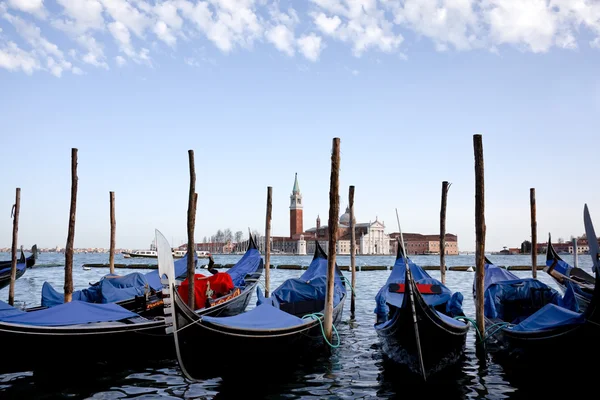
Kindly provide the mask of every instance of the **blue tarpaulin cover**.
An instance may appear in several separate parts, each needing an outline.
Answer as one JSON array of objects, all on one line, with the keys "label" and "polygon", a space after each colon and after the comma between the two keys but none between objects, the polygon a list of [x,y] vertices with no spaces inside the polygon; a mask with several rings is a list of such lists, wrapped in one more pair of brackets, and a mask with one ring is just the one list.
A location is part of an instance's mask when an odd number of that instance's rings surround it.
[{"label": "blue tarpaulin cover", "polygon": [[[119,321],[127,318],[138,317],[138,315],[114,303],[102,304],[96,304],[79,301],[76,300],[50,308],[29,312],[15,312],[11,315],[7,315],[3,312],[0,313],[0,321],[9,323],[39,326],[61,326],[90,323],[95,322],[106,322]],[[0,302],[7,306],[8,304]]]},{"label": "blue tarpaulin cover", "polygon": [[519,331],[538,331],[565,325],[570,325],[583,324],[585,321],[585,315],[581,313],[571,311],[554,304],[546,304],[545,306],[515,326],[511,327],[512,330]]},{"label": "blue tarpaulin cover", "polygon": [[[519,331],[545,329],[567,323],[573,314],[580,315],[578,305],[575,298],[572,285],[568,284],[567,289],[564,296],[546,284],[534,278],[519,278],[515,275],[493,264],[486,263],[485,268],[484,315],[491,319],[497,319],[507,322],[517,324]],[[540,309],[528,315],[531,309],[535,303],[540,304]],[[511,305],[508,314],[506,309],[507,305]],[[523,312],[520,316],[519,311]]]},{"label": "blue tarpaulin cover", "polygon": [[257,271],[260,265],[263,264],[263,260],[258,250],[254,248],[249,248],[240,260],[226,272],[231,276],[233,284],[237,287],[244,286],[245,284],[244,278],[245,278],[247,274],[251,274]]},{"label": "blue tarpaulin cover", "polygon": [[[134,298],[136,296],[142,296],[151,288],[159,291],[162,287],[157,269],[144,274],[136,272],[121,276],[113,274],[107,274],[97,283],[81,290],[74,291],[71,298],[74,300],[92,303],[111,303]],[[45,307],[52,307],[64,303],[64,295],[54,289],[50,283],[44,282],[42,288],[41,305]],[[187,255],[174,262],[175,272],[176,277],[184,276],[187,272]]]},{"label": "blue tarpaulin cover", "polygon": [[[203,319],[215,324],[244,329],[273,329],[294,327],[309,322],[279,309],[279,305],[283,303],[291,303],[312,300],[325,300],[326,293],[327,265],[327,260],[325,255],[318,246],[314,257],[308,268],[300,277],[286,280],[276,289],[271,293],[271,297],[265,298],[257,287],[257,306],[250,311],[230,317],[203,317]],[[336,265],[336,272],[334,280],[334,307],[338,304],[343,294],[346,290],[341,278],[341,273]]]},{"label": "blue tarpaulin cover", "polygon": [[406,267],[406,260],[408,260],[408,264],[414,280],[416,284],[426,284],[439,285],[441,288],[441,294],[429,294],[423,295],[424,302],[433,307],[446,303],[446,312],[453,317],[454,316],[463,315],[462,304],[463,297],[461,293],[457,292],[453,294],[452,291],[438,280],[433,278],[423,269],[408,258],[398,257],[386,282],[381,288],[375,297],[376,303],[376,307],[374,311],[378,316],[377,320],[381,322],[387,320],[390,305],[401,308],[404,300],[404,293],[389,292],[389,285],[393,283],[403,284],[405,279]]},{"label": "blue tarpaulin cover", "polygon": [[[553,269],[563,275],[569,277],[570,275],[570,271],[574,268],[562,259],[557,259],[555,265],[553,260],[546,260],[546,266],[550,268],[554,264]],[[572,285],[572,290],[576,293],[588,299],[592,299],[592,293],[587,292],[582,289],[579,285]],[[568,285],[571,282],[566,281]]]},{"label": "blue tarpaulin cover", "polygon": [[2,301],[0,301],[0,318],[16,314],[20,314],[25,312],[23,311],[18,309]]},{"label": "blue tarpaulin cover", "polygon": [[[0,275],[10,273],[12,267],[10,264],[8,267],[2,268],[0,270]],[[18,271],[24,270],[26,267],[26,262],[21,263],[17,262],[16,267]]]},{"label": "blue tarpaulin cover", "polygon": [[215,324],[246,329],[274,329],[287,328],[305,324],[311,321],[300,318],[285,312],[275,307],[271,303],[266,302],[244,313],[229,317],[202,317],[202,321],[207,321]]},{"label": "blue tarpaulin cover", "polygon": [[[322,257],[314,257],[307,270],[298,278],[292,278],[285,281],[276,289],[272,292],[271,297],[275,298],[278,303],[290,303],[309,300],[324,300],[326,295],[328,262],[326,258]],[[346,290],[341,279],[341,273],[337,272],[334,279],[334,307],[338,304]]]}]

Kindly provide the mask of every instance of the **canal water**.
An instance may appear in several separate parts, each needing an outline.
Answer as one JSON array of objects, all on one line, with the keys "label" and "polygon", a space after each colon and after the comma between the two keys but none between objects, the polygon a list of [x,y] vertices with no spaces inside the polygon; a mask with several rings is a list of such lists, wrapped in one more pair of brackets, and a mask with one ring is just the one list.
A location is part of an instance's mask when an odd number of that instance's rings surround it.
[{"label": "canal water", "polygon": [[[264,380],[247,382],[243,379],[224,380],[218,377],[202,381],[190,381],[184,378],[175,360],[136,370],[120,370],[116,368],[82,377],[77,384],[61,382],[60,377],[49,381],[30,372],[0,375],[0,399],[141,399],[316,398],[355,398],[366,399],[389,398],[490,399],[556,398],[561,390],[566,390],[574,398],[580,397],[579,388],[589,386],[577,378],[585,366],[571,365],[568,360],[569,351],[584,351],[585,344],[574,344],[573,349],[556,349],[556,365],[540,365],[525,375],[500,364],[489,354],[475,354],[476,330],[471,328],[468,334],[464,359],[457,366],[421,385],[413,376],[387,363],[382,356],[377,336],[373,328],[375,303],[374,297],[389,275],[389,270],[356,272],[356,319],[350,321],[350,300],[346,302],[342,322],[338,327],[340,346],[310,365],[302,365],[292,374],[277,376],[277,359],[240,359],[233,362],[246,363],[249,369],[264,370]],[[34,268],[28,270],[15,284],[15,302],[17,306],[28,307],[39,305],[42,285],[46,280],[62,292],[64,273],[64,254],[41,253]],[[73,275],[75,290],[84,288],[109,272],[107,268],[82,269],[84,263],[108,263],[108,254],[75,254]],[[463,308],[467,316],[475,320],[475,309],[472,296],[473,272],[448,271],[446,285],[464,295]],[[489,260],[500,266],[531,265],[531,257],[518,255],[506,256],[488,255]],[[394,256],[357,256],[356,265],[394,265]],[[303,271],[271,269],[271,271],[271,291],[287,278],[299,276]],[[271,256],[271,264],[310,264],[311,256],[275,256]],[[446,265],[475,265],[474,255],[446,256]],[[420,265],[439,265],[439,256],[412,256],[412,260]],[[214,255],[215,263],[223,265],[236,262],[242,255]],[[115,262],[127,264],[157,263],[146,259],[125,259],[117,255]],[[578,265],[591,273],[591,259],[589,255],[578,255]],[[540,269],[537,273],[539,279],[553,287],[559,289],[546,273]],[[350,265],[350,256],[337,256],[337,265]],[[86,354],[72,361],[80,365],[83,371],[86,367]],[[532,271],[513,271],[517,276],[530,277]],[[7,301],[8,287],[0,290],[0,299]],[[537,265],[544,265],[545,256],[540,254]],[[427,271],[431,276],[439,279],[439,271]],[[132,356],[138,351],[149,351],[153,349],[131,349]],[[573,257],[567,254],[563,259],[572,264]],[[10,259],[8,254],[0,253],[0,260]],[[125,274],[132,270],[117,269],[116,273]],[[36,356],[23,349],[23,357]],[[110,350],[90,348],[90,352]],[[344,275],[350,279],[351,273],[345,271]],[[200,259],[199,266],[207,261]],[[250,308],[256,303],[253,297]],[[5,364],[11,360],[1,359]]]}]

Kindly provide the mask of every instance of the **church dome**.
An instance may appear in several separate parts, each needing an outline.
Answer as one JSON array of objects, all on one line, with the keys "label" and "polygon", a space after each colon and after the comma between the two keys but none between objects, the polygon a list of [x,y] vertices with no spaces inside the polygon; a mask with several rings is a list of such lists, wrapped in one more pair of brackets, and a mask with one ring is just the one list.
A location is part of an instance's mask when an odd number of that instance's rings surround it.
[{"label": "church dome", "polygon": [[[346,209],[346,212],[340,217],[339,222],[340,224],[345,225],[350,225],[350,211],[348,206]],[[356,223],[356,219],[354,216],[353,221],[355,223]]]}]

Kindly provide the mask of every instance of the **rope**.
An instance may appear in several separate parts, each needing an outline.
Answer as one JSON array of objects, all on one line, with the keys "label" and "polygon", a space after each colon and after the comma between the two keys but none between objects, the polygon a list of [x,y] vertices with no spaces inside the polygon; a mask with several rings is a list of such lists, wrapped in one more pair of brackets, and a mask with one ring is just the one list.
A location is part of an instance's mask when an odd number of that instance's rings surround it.
[{"label": "rope", "polygon": [[324,314],[322,313],[313,313],[305,315],[301,318],[303,319],[308,318],[312,318],[319,321],[319,322],[321,329],[322,334],[325,341],[331,348],[337,348],[339,347],[341,343],[338,332],[335,326],[336,325],[332,325],[333,331],[335,333],[337,344],[333,345],[334,344],[330,343],[325,334],[323,324],[323,320],[320,318],[324,316]]},{"label": "rope", "polygon": [[478,328],[476,321],[468,317],[464,316],[457,316],[453,318],[457,320],[463,320],[471,323],[475,329],[480,342],[482,342],[485,340],[484,339],[481,334],[481,333]]},{"label": "rope", "polygon": [[342,281],[346,282],[350,288],[352,293],[353,297],[356,297],[356,294],[354,288],[352,286],[351,282],[344,276],[342,276]]},{"label": "rope", "polygon": [[[493,336],[501,329],[508,326],[509,326],[513,325],[507,322],[503,322],[499,323],[493,324],[487,328],[486,329],[484,335],[484,340],[487,340],[488,338]],[[497,327],[498,328],[491,333],[488,333],[493,327]]]}]

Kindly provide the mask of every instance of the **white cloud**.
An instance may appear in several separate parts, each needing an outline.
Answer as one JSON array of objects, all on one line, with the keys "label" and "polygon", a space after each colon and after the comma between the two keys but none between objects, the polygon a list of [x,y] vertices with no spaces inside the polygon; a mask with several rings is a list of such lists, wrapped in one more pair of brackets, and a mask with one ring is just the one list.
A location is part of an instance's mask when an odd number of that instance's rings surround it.
[{"label": "white cloud", "polygon": [[326,14],[322,13],[312,13],[315,25],[324,33],[328,35],[333,35],[341,23],[341,19],[336,15],[330,18],[325,15]]},{"label": "white cloud", "polygon": [[13,25],[18,33],[32,48],[31,55],[38,57],[38,60],[44,60],[48,71],[59,78],[62,74],[63,70],[71,70],[73,66],[70,62],[66,61],[63,52],[59,49],[57,45],[47,40],[41,33],[41,29],[33,24],[6,12],[1,16]]},{"label": "white cloud", "polygon": [[[351,43],[354,56],[360,56],[366,51],[373,49],[389,53],[397,50],[403,40],[402,34],[394,31],[394,24],[388,17],[385,10],[379,7],[379,3],[375,0],[311,0],[320,8],[320,12],[311,12],[313,23],[325,34],[341,41]],[[330,13],[330,17],[324,12]]]},{"label": "white cloud", "polygon": [[162,21],[158,21],[155,25],[153,30],[157,37],[163,41],[169,46],[174,47],[176,43],[176,39],[175,37],[166,23]]},{"label": "white cloud", "polygon": [[177,5],[182,11],[182,15],[189,20],[215,44],[222,52],[230,52],[237,46],[248,49],[252,48],[253,43],[263,35],[264,29],[263,25],[256,13],[255,0],[223,0],[219,1],[213,0],[209,3],[204,1],[193,2],[186,0],[178,0]]},{"label": "white cloud", "polygon": [[[498,53],[508,46],[529,52],[544,53],[554,48],[575,49],[585,36],[585,44],[600,49],[600,0],[311,0],[301,13],[293,8],[281,9],[282,2],[275,0],[58,0],[52,2],[40,0],[0,0],[0,17],[12,24],[23,41],[13,40],[14,31],[0,30],[1,68],[29,73],[43,69],[59,77],[66,70],[80,75],[84,64],[109,69],[108,57],[120,67],[129,61],[151,66],[149,47],[160,51],[160,41],[180,52],[180,56],[188,65],[203,62],[216,63],[209,56],[190,53],[190,46],[177,46],[180,39],[186,42],[208,40],[223,54],[239,50],[252,51],[255,43],[268,43],[291,58],[297,52],[312,62],[317,62],[331,40],[347,46],[357,58],[368,52],[392,53],[402,59],[408,59],[403,44],[406,31],[428,40],[437,51],[465,51],[480,49]],[[113,37],[117,47],[104,41],[109,34]],[[73,43],[77,43],[82,50],[72,50]]]},{"label": "white cloud", "polygon": [[25,12],[32,14],[38,17],[43,18],[47,15],[46,11],[44,7],[43,0],[8,0],[8,5],[12,8]]},{"label": "white cloud", "polygon": [[545,52],[553,45],[559,26],[557,14],[548,7],[546,0],[513,1],[509,0],[491,0],[489,9],[485,11],[486,22],[490,25],[490,39],[497,44],[507,43],[526,46],[530,50],[534,52]]},{"label": "white cloud", "polygon": [[293,56],[295,52],[294,47],[294,34],[291,29],[284,25],[278,25],[266,31],[266,37],[269,42],[273,43],[276,48],[281,51],[285,53],[289,56]]},{"label": "white cloud", "polygon": [[39,63],[36,57],[29,53],[19,48],[15,42],[9,42],[5,44],[0,44],[0,68],[4,68],[10,71],[14,71],[21,70],[30,76],[34,71],[40,69]]},{"label": "white cloud", "polygon": [[151,18],[128,2],[123,0],[100,0],[106,11],[114,20],[117,23],[134,32],[134,34],[140,38],[144,38],[144,32],[152,23]]},{"label": "white cloud", "polygon": [[170,27],[175,30],[180,30],[183,25],[183,20],[178,14],[178,9],[174,1],[166,1],[158,4],[154,7],[154,11],[159,18],[163,21]]},{"label": "white cloud", "polygon": [[433,40],[436,47],[439,51],[446,51],[450,45],[459,50],[467,50],[478,46],[478,35],[480,31],[480,23],[479,18],[474,8],[475,0],[405,0],[400,6],[393,7],[394,23],[409,27],[417,33],[428,37]]},{"label": "white cloud", "polygon": [[301,53],[309,60],[315,62],[318,60],[320,54],[324,47],[324,44],[321,37],[312,33],[308,35],[304,35],[298,39],[298,45]]},{"label": "white cloud", "polygon": [[89,51],[82,57],[83,61],[94,66],[99,67],[106,69],[109,69],[109,67],[105,60],[105,56],[103,50],[102,45],[97,42],[95,38],[89,35],[82,35],[77,38],[77,42]]},{"label": "white cloud", "polygon": [[53,24],[63,30],[77,34],[81,34],[91,29],[98,30],[105,30],[105,21],[102,14],[103,10],[102,4],[96,0],[55,0],[63,7],[63,11],[67,18],[63,19],[54,19]]}]

